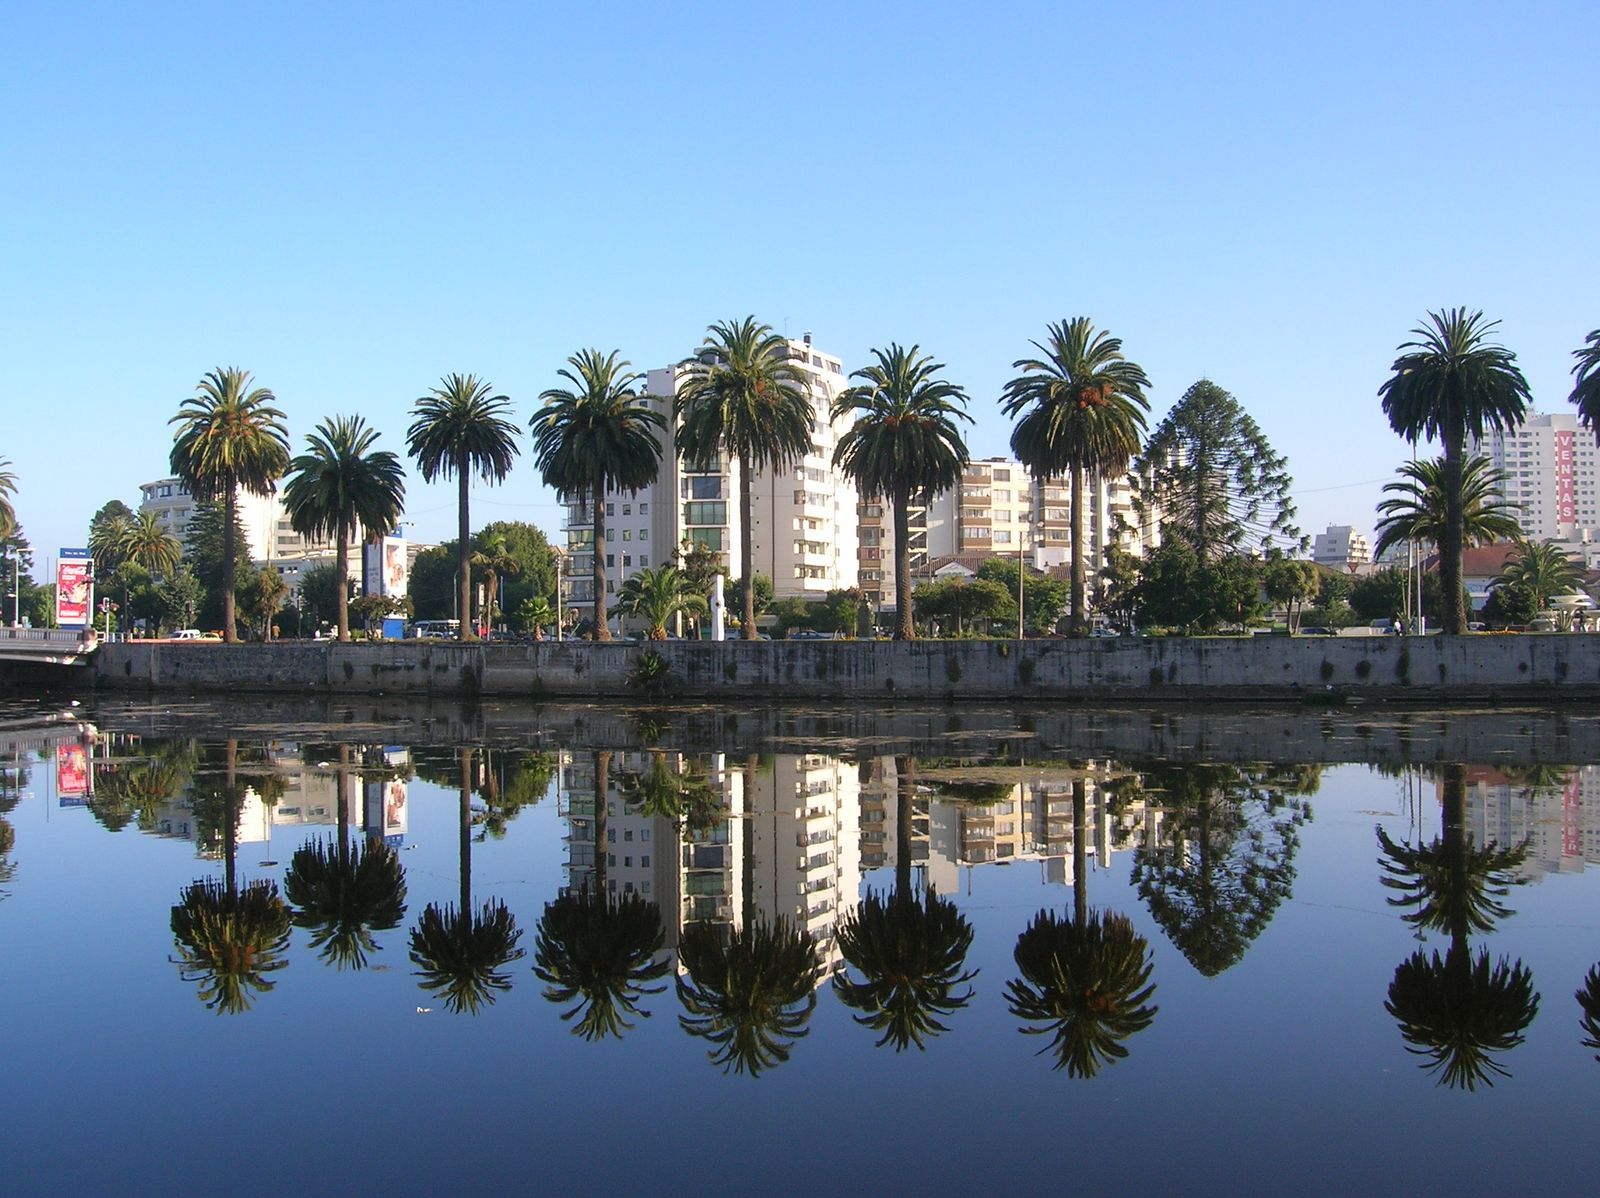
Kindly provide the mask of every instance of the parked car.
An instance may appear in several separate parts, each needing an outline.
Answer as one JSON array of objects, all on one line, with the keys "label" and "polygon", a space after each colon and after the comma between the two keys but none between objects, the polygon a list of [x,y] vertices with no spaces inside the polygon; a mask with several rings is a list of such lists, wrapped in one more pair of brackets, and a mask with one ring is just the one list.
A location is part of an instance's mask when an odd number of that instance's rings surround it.
[{"label": "parked car", "polygon": [[168,639],[175,641],[201,641],[219,639],[192,628],[175,630]]},{"label": "parked car", "polygon": [[1333,636],[1337,635],[1336,631],[1332,628],[1320,626],[1305,626],[1298,629],[1298,634],[1302,636]]}]

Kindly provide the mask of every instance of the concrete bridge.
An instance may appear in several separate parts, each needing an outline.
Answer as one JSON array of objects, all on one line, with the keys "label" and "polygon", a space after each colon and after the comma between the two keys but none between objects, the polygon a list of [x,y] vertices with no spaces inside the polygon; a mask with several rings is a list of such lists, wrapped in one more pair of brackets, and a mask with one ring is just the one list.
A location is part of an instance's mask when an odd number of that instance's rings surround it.
[{"label": "concrete bridge", "polygon": [[90,655],[98,646],[98,640],[92,630],[8,628],[0,628],[0,662],[45,665],[76,666],[86,664]]}]

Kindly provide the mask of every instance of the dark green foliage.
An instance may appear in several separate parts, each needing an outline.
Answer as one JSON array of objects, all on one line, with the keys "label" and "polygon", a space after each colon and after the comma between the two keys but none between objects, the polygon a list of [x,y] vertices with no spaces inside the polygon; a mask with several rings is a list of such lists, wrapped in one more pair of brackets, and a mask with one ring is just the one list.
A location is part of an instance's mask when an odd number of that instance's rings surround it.
[{"label": "dark green foliage", "polygon": [[972,928],[958,908],[929,889],[918,898],[910,894],[885,895],[869,890],[856,909],[845,916],[838,928],[838,943],[845,962],[861,975],[859,980],[847,970],[833,975],[833,990],[843,1003],[857,1012],[855,1022],[882,1034],[876,1045],[892,1044],[898,1052],[914,1045],[923,1050],[926,1039],[949,1029],[939,1020],[966,1006],[974,993],[968,983],[977,973],[963,967],[973,936]]},{"label": "dark green foliage", "polygon": [[1531,972],[1521,963],[1503,957],[1493,963],[1486,948],[1473,957],[1462,947],[1453,946],[1445,956],[1418,951],[1398,967],[1389,988],[1385,1008],[1398,1022],[1409,1052],[1427,1058],[1426,1071],[1438,1074],[1439,1085],[1474,1091],[1480,1083],[1492,1087],[1495,1078],[1511,1075],[1493,1056],[1522,1044],[1525,1030],[1537,1013],[1540,997],[1533,989]]},{"label": "dark green foliage", "polygon": [[661,953],[666,937],[659,907],[632,893],[618,898],[585,890],[547,904],[538,926],[534,972],[547,985],[543,996],[553,1003],[575,1003],[560,1014],[563,1021],[577,1020],[572,1032],[588,1041],[620,1036],[633,1026],[627,1016],[650,1016],[638,1004],[643,995],[659,993],[666,987],[648,985],[666,976],[671,966],[671,957]]},{"label": "dark green foliage", "polygon": [[1305,549],[1308,542],[1293,522],[1297,512],[1290,496],[1291,481],[1285,459],[1274,452],[1259,427],[1232,395],[1207,379],[1192,385],[1153,433],[1135,467],[1136,507],[1143,521],[1159,520],[1163,543],[1180,538],[1206,560],[1266,550],[1273,547]]},{"label": "dark green foliage", "polygon": [[725,1072],[759,1074],[788,1060],[794,1041],[808,1034],[808,1023],[817,1001],[814,990],[820,970],[816,959],[817,945],[810,933],[782,918],[772,925],[760,918],[744,928],[724,930],[712,925],[693,922],[684,929],[678,956],[686,973],[677,980],[677,995],[686,1012],[678,1018],[685,1031],[712,1044],[707,1057]]},{"label": "dark green foliage", "polygon": [[1572,371],[1576,383],[1568,399],[1578,407],[1580,419],[1586,427],[1593,429],[1600,428],[1600,328],[1588,334],[1582,347],[1572,352],[1576,362]]},{"label": "dark green foliage", "polygon": [[293,924],[312,931],[311,946],[324,961],[341,969],[365,969],[368,953],[377,950],[372,932],[397,928],[405,916],[406,881],[396,852],[374,837],[352,847],[347,842],[309,840],[295,852],[284,878],[285,896],[294,908]]},{"label": "dark green foliage", "polygon": [[[1583,986],[1574,994],[1582,1012],[1580,1025],[1585,1034],[1583,1047],[1600,1050],[1600,964],[1591,968],[1585,978]],[[1600,1053],[1596,1054],[1595,1060],[1600,1062]]]},{"label": "dark green foliage", "polygon": [[1235,555],[1206,560],[1185,538],[1167,540],[1144,560],[1134,600],[1141,624],[1183,629],[1194,632],[1212,631],[1225,624],[1243,625],[1261,616],[1259,560]]},{"label": "dark green foliage", "polygon": [[[1037,632],[1052,632],[1069,606],[1071,592],[1070,583],[1047,575],[1027,565],[1023,573],[1024,620],[1028,629]],[[994,557],[979,565],[976,577],[998,583],[1005,587],[1014,606],[1017,595],[1018,572],[1016,560],[1004,557]]]},{"label": "dark green foliage", "polygon": [[1524,585],[1512,583],[1492,587],[1481,613],[1484,623],[1499,627],[1520,627],[1528,624],[1536,618],[1540,609],[1538,598],[1532,589]]},{"label": "dark green foliage", "polygon": [[925,584],[913,592],[914,611],[919,622],[938,621],[943,635],[960,634],[968,630],[983,631],[984,622],[1015,614],[1014,601],[1003,585],[983,578],[966,579],[948,578]]},{"label": "dark green foliage", "polygon": [[1046,910],[1039,912],[1018,939],[1013,955],[1022,976],[1007,983],[1007,997],[1011,1013],[1026,1022],[1020,1030],[1026,1034],[1052,1034],[1052,1039],[1040,1052],[1054,1052],[1056,1069],[1066,1068],[1070,1077],[1093,1078],[1104,1065],[1127,1057],[1126,1039],[1149,1026],[1160,1009],[1148,1004],[1156,988],[1149,982],[1154,963],[1148,945],[1124,915],[1090,910],[1082,924]]},{"label": "dark green foliage", "polygon": [[[184,561],[202,587],[202,598],[195,618],[201,628],[214,629],[223,627],[228,597],[247,585],[254,572],[245,531],[236,511],[231,513],[232,534],[230,539],[227,529],[230,519],[229,505],[202,500],[196,504],[185,531]],[[231,545],[233,566],[228,567],[225,554]]]},{"label": "dark green foliage", "polygon": [[[1401,464],[1397,472],[1401,477],[1382,488],[1387,497],[1378,504],[1378,538],[1373,550],[1374,558],[1381,557],[1390,546],[1412,541],[1441,552],[1448,520],[1447,480],[1449,467],[1442,457]],[[1503,499],[1505,476],[1485,458],[1475,457],[1463,463],[1461,474],[1462,535],[1464,547],[1519,537],[1518,506]]]},{"label": "dark green foliage", "polygon": [[185,981],[198,981],[200,1001],[219,1014],[240,1014],[251,1008],[254,994],[273,990],[275,983],[266,976],[288,965],[284,953],[290,937],[290,914],[271,881],[255,881],[236,893],[215,880],[200,880],[185,888],[171,912],[171,928],[178,948],[180,972]]},{"label": "dark green foliage", "polygon": [[332,564],[316,566],[301,575],[298,592],[301,609],[307,626],[313,629],[322,623],[331,623],[336,617],[338,598],[338,572]]},{"label": "dark green foliage", "polygon": [[478,909],[463,913],[452,903],[442,908],[430,903],[410,936],[410,958],[418,968],[421,989],[439,995],[450,1012],[476,1014],[484,1004],[493,1004],[498,993],[511,988],[511,977],[504,967],[526,955],[518,945],[522,933],[506,905],[490,899]]},{"label": "dark green foliage", "polygon": [[[457,572],[457,543],[453,540],[420,551],[412,562],[406,592],[412,601],[415,618],[420,620],[453,618],[458,601]],[[329,596],[333,595],[330,578]]]}]

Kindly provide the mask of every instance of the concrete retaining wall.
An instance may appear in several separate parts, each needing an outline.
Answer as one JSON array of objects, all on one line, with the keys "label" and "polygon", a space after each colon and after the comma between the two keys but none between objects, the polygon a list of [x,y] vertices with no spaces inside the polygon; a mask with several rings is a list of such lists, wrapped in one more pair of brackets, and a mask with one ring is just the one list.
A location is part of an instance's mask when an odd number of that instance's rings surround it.
[{"label": "concrete retaining wall", "polygon": [[613,644],[460,645],[434,641],[347,645],[307,642],[255,645],[125,643],[102,646],[95,658],[95,682],[100,687],[192,691],[296,691],[586,698],[646,696],[628,677],[647,653],[656,653],[667,668],[658,693],[673,697],[720,700],[767,699],[880,703],[887,701],[1040,701],[1266,699],[1335,693],[1456,702],[1484,699],[1534,701],[1600,699],[1600,634],[1526,634],[1513,636],[1187,639],[1182,638],[1009,641],[840,641]]}]

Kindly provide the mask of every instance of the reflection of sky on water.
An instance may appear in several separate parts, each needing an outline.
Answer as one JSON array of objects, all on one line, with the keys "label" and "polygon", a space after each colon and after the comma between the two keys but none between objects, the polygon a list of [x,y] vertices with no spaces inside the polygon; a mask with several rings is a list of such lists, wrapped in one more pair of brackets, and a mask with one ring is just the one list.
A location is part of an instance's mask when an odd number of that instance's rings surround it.
[{"label": "reflection of sky on water", "polygon": [[[1512,915],[1472,944],[1522,959],[1544,1001],[1524,1043],[1503,1057],[1512,1076],[1472,1095],[1438,1088],[1407,1053],[1383,1001],[1397,965],[1418,947],[1444,950],[1445,936],[1418,937],[1384,901],[1373,827],[1412,844],[1441,832],[1438,782],[1345,764],[1320,771],[1293,851],[1288,891],[1232,963],[1207,978],[1180,951],[1135,881],[1135,856],[1161,846],[1170,865],[1199,872],[1206,835],[1237,886],[1274,804],[1268,769],[1236,782],[1228,811],[1178,820],[1156,794],[1124,783],[1086,786],[1088,903],[1126,915],[1151,948],[1157,1017],[1126,1042],[1130,1054],[1085,1082],[1052,1071],[1006,1008],[1016,937],[1043,907],[1067,916],[1074,902],[1070,762],[1049,762],[1027,780],[993,782],[984,802],[952,802],[937,763],[913,780],[910,854],[916,880],[933,880],[972,925],[973,999],[922,1052],[882,1051],[826,986],[789,1061],[752,1079],[722,1074],[680,1026],[673,987],[642,999],[643,1017],[620,1040],[573,1037],[531,970],[531,938],[545,903],[594,876],[593,797],[582,751],[559,752],[541,802],[513,804],[519,757],[477,753],[468,829],[474,901],[501,900],[522,930],[529,957],[510,966],[512,988],[475,1018],[430,1012],[407,955],[406,934],[427,904],[457,900],[462,824],[452,755],[389,744],[345,772],[288,738],[263,747],[257,766],[279,777],[273,804],[247,786],[237,839],[239,883],[277,882],[303,839],[331,835],[341,792],[350,826],[396,835],[395,783],[405,785],[399,854],[408,890],[402,925],[375,934],[367,970],[343,973],[320,962],[298,928],[276,986],[242,1016],[214,1016],[176,975],[168,913],[185,883],[223,876],[219,855],[158,825],[185,807],[166,803],[146,835],[137,812],[114,834],[89,809],[60,806],[53,753],[30,762],[30,782],[9,812],[17,871],[0,910],[5,959],[0,1018],[12,1030],[8,1132],[18,1193],[186,1188],[198,1177],[224,1178],[238,1192],[325,1191],[332,1176],[395,1192],[487,1192],[535,1176],[549,1190],[646,1184],[731,1192],[762,1176],[779,1193],[870,1186],[942,1193],[1018,1184],[1040,1189],[1090,1177],[1132,1191],[1444,1191],[1584,1185],[1595,1165],[1570,1116],[1597,1080],[1571,995],[1600,954],[1594,921],[1592,768],[1554,779],[1468,769],[1467,830],[1530,837],[1529,884],[1511,891]],[[653,764],[645,750],[613,755],[608,881],[663,904],[670,946],[688,917],[738,924],[748,912],[804,922],[837,966],[837,924],[867,887],[887,892],[895,883],[900,763],[792,753],[748,762],[664,751],[674,774],[702,769],[738,819],[717,822],[681,844],[674,820],[631,810],[627,786]],[[92,744],[100,758],[148,756],[149,741]],[[69,1112],[116,1110],[86,1139]],[[289,1109],[295,1118],[263,1138],[262,1113]]]}]

